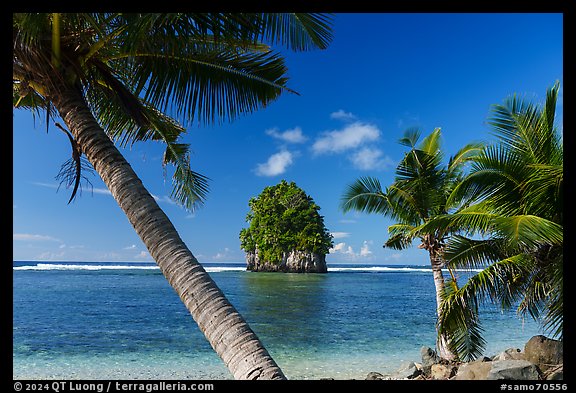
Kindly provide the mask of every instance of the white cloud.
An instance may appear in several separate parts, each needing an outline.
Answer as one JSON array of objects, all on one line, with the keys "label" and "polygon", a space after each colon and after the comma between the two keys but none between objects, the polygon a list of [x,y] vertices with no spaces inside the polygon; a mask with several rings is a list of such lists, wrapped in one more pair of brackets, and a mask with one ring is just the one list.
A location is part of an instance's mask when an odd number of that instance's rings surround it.
[{"label": "white cloud", "polygon": [[342,242],[335,244],[331,249],[330,247],[329,252],[332,253],[340,251],[342,251],[346,245],[346,243]]},{"label": "white cloud", "polygon": [[350,233],[346,232],[331,232],[332,235],[334,239],[336,239],[345,238],[350,236]]},{"label": "white cloud", "polygon": [[168,196],[166,195],[160,197],[156,195],[152,194],[151,195],[156,202],[159,203],[163,202],[166,203],[173,205],[178,205],[178,203]]},{"label": "white cloud", "polygon": [[106,188],[91,188],[90,191],[94,193],[108,195],[112,195],[110,190],[109,190]]},{"label": "white cloud", "polygon": [[13,234],[13,240],[18,241],[48,241],[63,242],[59,239],[55,238],[51,236],[34,234]]},{"label": "white cloud", "polygon": [[349,157],[354,166],[358,169],[365,170],[372,170],[385,169],[394,165],[393,160],[387,156],[383,156],[383,152],[381,150],[376,148],[365,147],[357,151],[356,151]]},{"label": "white cloud", "polygon": [[276,128],[270,129],[265,131],[267,135],[271,136],[284,142],[291,143],[304,143],[308,138],[304,136],[300,127],[297,127],[281,132]]},{"label": "white cloud", "polygon": [[341,242],[334,245],[334,247],[329,250],[329,253],[338,253],[351,255],[355,255],[355,254],[352,247],[347,245],[345,242]]},{"label": "white cloud", "polygon": [[343,256],[347,260],[352,261],[365,260],[369,260],[373,254],[370,249],[370,245],[374,242],[365,240],[362,245],[359,252],[355,252],[353,247],[343,242],[335,244],[329,251],[329,253],[334,254],[339,254]]},{"label": "white cloud", "polygon": [[43,187],[58,189],[58,185],[56,184],[47,183],[39,182],[32,182],[32,184]]},{"label": "white cloud", "polygon": [[284,173],[288,167],[293,163],[293,155],[291,152],[284,150],[269,157],[266,163],[257,164],[255,171],[258,176],[275,176]]},{"label": "white cloud", "polygon": [[126,247],[122,248],[125,250],[133,250],[137,248],[138,247],[134,244],[133,244],[131,245],[130,245]]},{"label": "white cloud", "polygon": [[340,109],[339,110],[330,114],[330,118],[332,119],[341,120],[355,120],[356,116],[350,112],[345,112],[344,110]]},{"label": "white cloud", "polygon": [[369,244],[372,244],[372,241],[364,241],[359,254],[362,257],[367,257],[371,255],[372,253],[372,252],[369,248]]},{"label": "white cloud", "polygon": [[380,136],[380,131],[376,126],[360,122],[354,122],[339,130],[324,132],[322,136],[315,141],[312,147],[315,154],[334,153],[338,153],[357,148],[362,145],[368,142],[372,142],[378,140]]},{"label": "white cloud", "polygon": [[[86,188],[78,191],[83,192],[88,192],[92,193],[108,195],[112,195],[109,189],[105,188],[86,187]],[[32,182],[32,184],[43,187],[58,189],[60,186],[57,184],[50,183],[36,182]]]}]

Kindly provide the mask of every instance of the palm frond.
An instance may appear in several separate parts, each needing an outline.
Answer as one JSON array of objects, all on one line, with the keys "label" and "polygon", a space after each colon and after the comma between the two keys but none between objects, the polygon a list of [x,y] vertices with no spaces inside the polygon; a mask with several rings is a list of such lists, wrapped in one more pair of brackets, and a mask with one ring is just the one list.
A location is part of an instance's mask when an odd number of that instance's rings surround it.
[{"label": "palm frond", "polygon": [[348,186],[342,197],[340,206],[343,211],[346,212],[353,210],[361,212],[371,213],[388,214],[390,211],[390,206],[387,194],[383,190],[378,179],[373,177],[361,177]]},{"label": "palm frond", "polygon": [[421,131],[417,128],[415,126],[404,131],[404,133],[403,137],[398,140],[398,143],[402,145],[406,146],[412,149],[415,148],[420,137],[421,133]]},{"label": "palm frond", "polygon": [[453,173],[462,170],[463,165],[473,160],[482,152],[486,145],[480,142],[474,142],[466,145],[457,151],[454,155],[450,157],[447,169],[449,173]]},{"label": "palm frond", "polygon": [[[90,62],[91,67],[85,75],[86,94],[87,100],[92,110],[103,126],[116,139],[123,139],[125,144],[130,140],[134,142],[140,139],[131,136],[133,128],[149,129],[150,125],[145,113],[145,109],[141,99],[137,94],[129,88],[122,76],[119,69],[114,70],[107,64],[95,59]],[[126,136],[122,136],[125,130],[128,131]]]},{"label": "palm frond", "polygon": [[116,67],[126,68],[129,79],[128,84],[139,90],[145,88],[144,99],[162,111],[174,108],[170,116],[180,119],[186,124],[197,119],[202,122],[219,122],[226,118],[232,120],[244,113],[248,113],[265,106],[285,91],[297,93],[287,86],[286,69],[282,55],[271,50],[264,51],[258,40],[270,39],[275,43],[281,42],[296,50],[305,50],[326,45],[331,40],[330,17],[322,14],[150,14],[134,16],[123,16],[128,27],[113,41],[120,41],[129,36],[131,45],[122,45],[123,50],[105,57]]},{"label": "palm frond", "polygon": [[462,269],[481,269],[487,267],[491,263],[503,259],[505,256],[502,250],[505,242],[501,239],[492,238],[483,240],[476,239],[472,239],[456,234],[451,237],[446,244],[444,251],[444,257],[450,267]]},{"label": "palm frond", "polygon": [[389,236],[389,237],[384,244],[383,248],[384,247],[396,250],[403,250],[411,246],[412,244],[413,238],[408,238],[402,235],[398,234],[397,235],[393,235]]},{"label": "palm frond", "polygon": [[495,136],[499,138],[502,142],[508,146],[515,147],[514,141],[517,141],[518,133],[517,114],[526,112],[527,108],[533,106],[528,102],[515,94],[505,99],[504,104],[495,104],[491,106],[491,115],[487,121],[494,131]]},{"label": "palm frond", "polygon": [[497,216],[485,210],[480,206],[473,206],[457,213],[438,215],[431,218],[416,229],[417,233],[432,233],[440,231],[446,233],[455,233],[480,234],[480,235],[488,233],[492,230],[494,224],[493,220]]},{"label": "palm frond", "polygon": [[208,178],[192,170],[190,166],[189,145],[178,142],[186,130],[174,120],[139,98],[132,95],[129,91],[122,88],[110,89],[110,84],[106,83],[101,89],[92,89],[88,96],[90,104],[95,113],[99,115],[99,121],[110,136],[122,145],[132,144],[139,141],[154,140],[163,142],[166,146],[163,162],[164,167],[169,164],[174,165],[174,173],[172,177],[172,197],[186,209],[192,211],[203,204],[208,192]]},{"label": "palm frond", "polygon": [[282,91],[293,91],[287,87],[286,67],[282,56],[274,52],[258,53],[229,51],[198,48],[196,53],[185,56],[181,54],[160,56],[143,53],[134,56],[136,60],[129,74],[133,79],[128,83],[140,86],[147,86],[143,98],[162,111],[174,110],[173,117],[181,118],[185,124],[197,119],[203,122],[220,122],[224,119],[234,120],[241,114],[252,112],[267,105],[278,97]]},{"label": "palm frond", "polygon": [[441,160],[442,155],[441,144],[441,128],[435,128],[432,132],[423,139],[418,146],[418,150],[421,150],[425,152],[430,156],[437,157]]},{"label": "palm frond", "polygon": [[[489,284],[484,288],[487,292],[483,295],[485,299],[489,298],[492,303],[500,305],[504,309],[511,309],[526,300],[533,278],[537,275],[537,271],[534,258],[530,255],[525,253],[518,253],[494,263],[476,275],[472,279],[478,276],[483,280]],[[530,304],[535,304],[531,301]],[[517,309],[518,313],[521,310]]]},{"label": "palm frond", "polygon": [[418,225],[429,216],[429,206],[433,205],[431,201],[432,197],[428,197],[424,198],[412,189],[409,188],[412,185],[397,181],[387,189],[388,201],[391,208],[389,214],[390,217],[411,225]]},{"label": "palm frond", "polygon": [[419,211],[421,217],[425,219],[435,214],[443,213],[445,209],[445,187],[447,183],[447,172],[440,166],[439,157],[431,155],[421,150],[412,150],[401,160],[396,169],[396,181],[393,183],[396,188],[401,189],[406,193],[410,194],[412,199],[417,202],[413,204]]},{"label": "palm frond", "polygon": [[436,181],[440,183],[441,179],[440,157],[436,155],[432,155],[423,150],[414,149],[405,154],[405,155],[396,168],[396,181],[416,181],[420,179],[431,183]]},{"label": "palm frond", "polygon": [[397,223],[393,224],[388,227],[388,233],[391,235],[403,234],[404,235],[409,236],[411,232],[414,228],[415,227],[409,224]]},{"label": "palm frond", "polygon": [[553,220],[554,222],[562,223],[563,198],[563,165],[542,165],[534,164],[529,166],[533,171],[529,178],[525,181],[525,188],[527,196],[526,207],[526,212]]},{"label": "palm frond", "polygon": [[82,153],[77,143],[69,131],[68,131],[58,123],[54,123],[58,128],[66,134],[71,146],[71,158],[64,163],[56,177],[56,180],[60,180],[60,184],[58,188],[63,184],[68,188],[73,187],[71,195],[68,201],[68,205],[74,200],[79,190],[81,191],[81,180],[84,179],[88,184],[92,185],[88,178],[83,174],[87,172],[89,173],[93,172],[93,168],[89,163],[82,155]]},{"label": "palm frond", "polygon": [[127,90],[121,89],[110,89],[110,84],[104,84],[99,88],[93,88],[87,94],[88,102],[100,123],[109,135],[123,146],[140,141],[153,140],[163,141],[167,143],[175,142],[187,131],[180,124],[140,98],[133,95]]},{"label": "palm frond", "polygon": [[523,179],[529,176],[530,170],[518,155],[508,151],[500,146],[491,145],[486,147],[480,154],[475,157],[471,164],[471,173],[455,186],[447,201],[448,206],[467,205],[485,200],[493,206],[494,210],[507,215],[519,214],[518,203],[522,198]]},{"label": "palm frond", "polygon": [[[456,288],[446,296],[446,318],[439,321],[439,331],[445,332],[464,352],[468,352],[470,328],[474,328],[474,319],[467,314],[478,303],[489,301],[505,308],[517,307],[517,312],[542,322],[543,327],[557,336],[563,337],[563,276],[562,272],[563,216],[563,150],[561,137],[554,125],[557,95],[559,87],[557,82],[547,93],[546,102],[543,108],[515,95],[507,99],[503,105],[493,105],[489,122],[498,140],[498,145],[488,146],[471,160],[471,173],[455,186],[448,198],[447,205],[457,207],[455,215],[436,217],[414,230],[424,231],[449,228],[455,233],[445,246],[444,257],[450,260],[449,266],[461,265],[470,268],[488,266],[472,277],[460,288]],[[468,239],[459,233],[482,235],[482,239]]]},{"label": "palm frond", "polygon": [[542,113],[543,117],[545,121],[545,129],[550,130],[554,130],[557,101],[558,96],[560,87],[559,81],[556,81],[553,86],[547,89],[546,99],[544,109]]},{"label": "palm frond", "polygon": [[522,156],[525,161],[538,164],[543,163],[549,163],[550,158],[556,156],[553,151],[557,151],[560,144],[554,125],[556,101],[559,85],[557,82],[552,88],[548,89],[545,105],[543,109],[527,100],[519,99],[516,95],[506,100],[504,105],[497,105],[492,108],[493,115],[488,122],[493,128],[502,145],[509,151],[513,151]]},{"label": "palm frond", "polygon": [[545,331],[549,332],[555,337],[563,338],[563,315],[564,317],[563,306],[564,295],[563,288],[563,254],[559,253],[553,260],[549,269],[546,270],[546,280],[549,284],[550,290],[548,296],[544,299],[545,305],[545,315],[543,319],[543,327]]},{"label": "palm frond", "polygon": [[309,50],[315,48],[325,49],[333,39],[330,28],[333,21],[331,14],[299,13],[293,13],[275,14],[269,13],[263,15],[265,30],[263,34],[265,41],[269,41],[273,43],[279,43],[292,50],[301,51]]},{"label": "palm frond", "polygon": [[438,334],[444,334],[450,337],[450,344],[461,358],[470,360],[479,356],[484,347],[485,342],[481,335],[482,331],[478,316],[479,305],[489,301],[497,304],[501,304],[503,308],[509,308],[517,298],[521,296],[521,289],[512,287],[511,283],[523,282],[519,277],[530,272],[524,263],[525,256],[519,255],[496,262],[480,272],[470,277],[464,285],[458,287],[455,282],[451,281],[445,287],[438,324]]},{"label": "palm frond", "polygon": [[[193,211],[199,206],[203,204],[209,191],[209,178],[201,174],[190,169],[189,157],[185,156],[171,161],[175,166],[173,177],[173,187],[171,193],[171,198],[187,209]],[[174,150],[174,144],[166,150]],[[166,153],[165,157],[170,155]],[[176,154],[172,152],[171,155]]]},{"label": "palm frond", "polygon": [[522,291],[522,295],[518,304],[517,311],[523,315],[528,314],[535,320],[541,322],[543,329],[549,332],[555,336],[563,336],[563,254],[561,246],[555,246],[543,245],[537,252],[526,255],[527,269],[529,272],[518,285]]},{"label": "palm frond", "polygon": [[187,146],[177,141],[185,129],[179,124],[188,124],[196,120],[211,123],[234,119],[241,115],[265,107],[283,92],[295,92],[287,86],[287,73],[284,58],[260,40],[270,39],[272,44],[281,43],[294,50],[306,50],[326,47],[332,39],[330,14],[200,13],[68,13],[64,14],[13,14],[14,57],[13,68],[14,106],[29,109],[47,109],[47,117],[53,112],[44,92],[54,87],[57,81],[83,93],[96,117],[112,137],[123,145],[149,139],[163,141],[168,146],[164,164],[175,164],[173,196],[190,208],[203,199],[207,190],[207,178],[191,170]]},{"label": "palm frond", "polygon": [[405,249],[411,245],[415,236],[411,236],[411,231],[414,227],[412,225],[406,224],[396,223],[388,227],[389,239],[385,242],[384,247],[399,250]]},{"label": "palm frond", "polygon": [[44,111],[50,111],[50,117],[56,117],[56,112],[47,100],[34,89],[26,86],[26,82],[14,81],[13,86],[13,109],[20,109],[30,111],[34,117],[39,116]]},{"label": "palm frond", "polygon": [[464,361],[471,361],[481,356],[486,345],[486,341],[482,336],[483,329],[480,322],[478,310],[478,300],[475,296],[471,296],[466,286],[459,288],[454,280],[448,280],[445,285],[441,306],[441,310],[437,324],[438,328],[438,335],[442,335],[448,337],[448,342],[453,352],[457,354],[458,358]]},{"label": "palm frond", "polygon": [[507,240],[508,245],[513,249],[534,250],[543,244],[556,245],[562,245],[563,239],[563,226],[538,216],[528,215],[519,215],[521,216],[501,217],[502,216],[493,218],[494,227],[494,231]]},{"label": "palm frond", "polygon": [[51,33],[50,28],[50,14],[46,13],[13,13],[13,39],[20,42],[24,46],[33,47],[38,46],[40,42],[48,39]]}]

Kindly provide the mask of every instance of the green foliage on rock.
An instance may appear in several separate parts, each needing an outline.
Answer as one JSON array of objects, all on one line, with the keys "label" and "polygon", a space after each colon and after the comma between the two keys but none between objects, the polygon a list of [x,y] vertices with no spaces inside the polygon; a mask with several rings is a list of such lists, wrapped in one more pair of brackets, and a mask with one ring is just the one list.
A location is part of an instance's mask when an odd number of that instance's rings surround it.
[{"label": "green foliage on rock", "polygon": [[323,254],[328,254],[329,250],[333,245],[332,236],[325,227],[323,218],[319,213],[320,207],[301,189],[293,182],[282,180],[279,184],[265,188],[258,197],[251,198],[249,202],[250,211],[245,218],[250,224],[249,228],[245,228],[240,231],[241,248],[247,252],[255,252],[257,249],[261,260],[271,263],[279,263],[284,253],[294,250]]}]

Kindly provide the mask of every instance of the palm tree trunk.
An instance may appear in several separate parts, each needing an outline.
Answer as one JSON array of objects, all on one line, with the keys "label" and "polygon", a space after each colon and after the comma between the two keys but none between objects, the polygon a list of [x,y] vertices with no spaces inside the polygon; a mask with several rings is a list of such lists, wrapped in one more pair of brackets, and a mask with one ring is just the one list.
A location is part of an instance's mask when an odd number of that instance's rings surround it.
[{"label": "palm tree trunk", "polygon": [[[430,259],[435,287],[437,307],[437,316],[440,316],[441,311],[442,297],[444,290],[444,279],[442,271],[443,261],[434,251],[430,251]],[[440,357],[449,360],[456,360],[456,355],[449,349],[447,337],[443,334],[439,334],[437,338],[436,346]]]},{"label": "palm tree trunk", "polygon": [[166,278],[178,294],[207,339],[226,365],[235,379],[287,379],[244,319],[229,302],[210,276],[198,262],[182,240],[171,222],[149,193],[128,163],[94,118],[81,95],[73,89],[62,89],[52,95],[53,103],[84,153],[109,189]]}]

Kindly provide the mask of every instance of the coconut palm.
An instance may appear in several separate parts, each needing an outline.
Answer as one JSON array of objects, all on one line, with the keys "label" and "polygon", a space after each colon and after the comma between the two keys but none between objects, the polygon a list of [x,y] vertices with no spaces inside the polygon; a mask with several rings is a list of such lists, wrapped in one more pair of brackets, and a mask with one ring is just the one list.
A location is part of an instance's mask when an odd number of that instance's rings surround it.
[{"label": "coconut palm", "polygon": [[101,177],[163,273],[190,312],[207,339],[236,379],[285,379],[284,375],[248,324],[229,302],[182,240],[174,227],[116,147],[147,140],[159,141],[165,144],[164,165],[174,165],[172,198],[191,211],[201,205],[208,190],[208,179],[191,169],[188,145],[180,140],[190,122],[211,123],[234,119],[268,105],[283,92],[289,91],[283,57],[264,43],[284,45],[293,50],[325,48],[331,40],[331,17],[319,14],[55,14],[13,14],[13,85],[14,107],[30,110],[37,114],[45,110],[47,127],[52,119],[61,118],[60,128],[66,132],[72,143],[73,155],[70,167],[74,174],[62,177],[70,185],[74,183],[73,199],[87,161]]},{"label": "coconut palm", "polygon": [[452,336],[453,349],[463,357],[472,358],[479,355],[483,347],[481,337],[469,335],[471,331],[481,331],[478,310],[480,304],[495,303],[506,309],[516,307],[518,313],[524,316],[528,315],[542,323],[542,328],[556,337],[563,338],[563,154],[562,137],[555,123],[556,105],[559,87],[558,82],[548,89],[544,106],[538,106],[515,95],[506,100],[503,105],[494,105],[489,121],[498,142],[484,148],[482,153],[473,158],[469,175],[455,188],[449,198],[450,202],[462,208],[454,214],[435,217],[420,228],[424,232],[449,228],[458,229],[459,234],[452,236],[445,246],[444,254],[450,268],[481,269],[461,286],[454,282],[448,284],[439,324],[440,330]]},{"label": "coconut palm", "polygon": [[[463,176],[464,164],[482,149],[480,143],[472,143],[459,150],[449,161],[447,165],[443,165],[444,154],[441,148],[441,131],[438,127],[418,144],[420,132],[414,129],[406,131],[404,137],[400,139],[400,143],[410,148],[396,168],[395,182],[383,190],[378,179],[371,177],[363,177],[349,185],[342,198],[341,209],[346,212],[352,210],[370,213],[380,213],[393,219],[398,222],[388,227],[389,238],[383,246],[395,249],[403,249],[411,245],[417,237],[420,241],[418,248],[428,251],[434,281],[438,316],[444,290],[445,282],[442,270],[445,266],[443,255],[444,245],[449,229],[441,228],[437,230],[414,232],[414,230],[434,217],[448,213],[451,207],[447,198]],[[449,345],[445,334],[439,334],[436,344],[439,355],[444,359],[452,360],[456,358]]]}]

